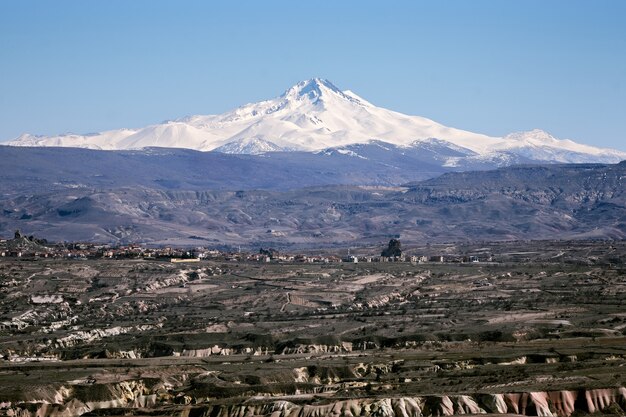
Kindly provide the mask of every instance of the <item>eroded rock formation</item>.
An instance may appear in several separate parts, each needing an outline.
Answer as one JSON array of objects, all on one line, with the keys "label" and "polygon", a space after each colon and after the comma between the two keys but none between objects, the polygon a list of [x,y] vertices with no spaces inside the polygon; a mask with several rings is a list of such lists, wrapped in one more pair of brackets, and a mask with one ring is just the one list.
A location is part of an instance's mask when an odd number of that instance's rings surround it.
[{"label": "eroded rock formation", "polygon": [[[412,416],[427,417],[449,416],[463,414],[517,414],[530,416],[567,417],[575,412],[592,413],[612,407],[623,412],[626,408],[626,388],[616,388],[583,390],[499,393],[480,393],[468,395],[436,395],[389,398],[360,398],[330,402],[323,404],[305,404],[282,400],[271,401],[251,400],[241,404],[220,404],[201,398],[195,398],[179,393],[175,395],[162,383],[150,386],[142,381],[129,381],[107,385],[61,387],[47,392],[34,392],[31,400],[17,403],[0,402],[0,410],[8,417],[71,417],[98,410],[115,408],[140,409],[179,405],[170,414],[182,417],[196,416],[228,417],[251,416],[284,417],[320,417],[324,416],[349,417],[359,416],[408,417]],[[107,415],[104,411],[97,414]]]}]

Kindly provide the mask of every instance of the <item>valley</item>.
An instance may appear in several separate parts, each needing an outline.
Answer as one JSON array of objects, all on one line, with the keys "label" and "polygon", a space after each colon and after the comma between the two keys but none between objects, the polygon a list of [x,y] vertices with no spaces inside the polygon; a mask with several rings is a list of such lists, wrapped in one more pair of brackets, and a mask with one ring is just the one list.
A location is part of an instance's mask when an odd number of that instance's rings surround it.
[{"label": "valley", "polygon": [[[622,241],[516,241],[405,246],[405,254],[458,256],[458,262],[370,262],[323,264],[213,260],[174,263],[155,260],[105,259],[76,260],[0,258],[0,416],[149,415],[200,416],[307,416],[330,415],[433,416],[482,413],[567,416],[597,413],[623,415],[626,405],[626,244]],[[354,255],[375,254],[375,248],[360,248]],[[489,260],[461,262],[472,257]]]}]

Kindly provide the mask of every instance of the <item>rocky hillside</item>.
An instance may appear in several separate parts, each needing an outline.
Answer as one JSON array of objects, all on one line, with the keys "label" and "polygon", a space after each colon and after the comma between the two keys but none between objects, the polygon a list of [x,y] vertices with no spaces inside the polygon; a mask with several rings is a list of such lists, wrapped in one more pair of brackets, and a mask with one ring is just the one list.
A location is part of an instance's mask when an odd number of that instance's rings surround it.
[{"label": "rocky hillside", "polygon": [[[473,415],[486,414],[556,417],[568,417],[576,413],[592,413],[604,411],[608,414],[620,413],[626,405],[626,388],[584,390],[500,393],[496,394],[437,395],[408,397],[358,398],[319,404],[301,404],[283,400],[250,401],[245,404],[213,404],[205,399],[183,394],[176,396],[168,392],[168,384],[160,381],[153,386],[146,386],[144,381],[131,381],[103,386],[83,385],[63,386],[43,398],[34,399],[26,403],[18,402],[14,404],[10,402],[0,404],[6,416],[35,417],[52,417],[142,415],[156,412],[165,415],[180,417],[195,416],[204,417],[215,416],[226,417],[247,416],[270,417],[288,417],[293,416],[306,417],[329,416],[346,417],[359,416],[402,417],[414,416],[437,417],[469,414]],[[278,393],[279,398],[289,394]]]},{"label": "rocky hillside", "polygon": [[[51,240],[84,240],[102,242],[141,242],[163,244],[275,246],[313,247],[378,244],[398,235],[403,242],[479,240],[590,238],[626,238],[626,162],[614,165],[561,165],[508,167],[492,171],[449,173],[434,179],[397,186],[333,186],[298,188],[286,191],[268,190],[211,190],[210,184],[199,175],[177,180],[150,181],[121,167],[118,175],[124,178],[123,186],[114,186],[106,176],[93,175],[80,181],[77,173],[68,168],[66,181],[62,182],[56,177],[48,178],[34,169],[31,177],[12,180],[6,170],[2,186],[5,197],[0,202],[0,229],[5,236],[17,229]],[[271,171],[262,175],[250,173],[251,185],[274,177]],[[238,174],[224,168],[224,178],[235,178]],[[24,196],[24,181],[36,185]]]}]

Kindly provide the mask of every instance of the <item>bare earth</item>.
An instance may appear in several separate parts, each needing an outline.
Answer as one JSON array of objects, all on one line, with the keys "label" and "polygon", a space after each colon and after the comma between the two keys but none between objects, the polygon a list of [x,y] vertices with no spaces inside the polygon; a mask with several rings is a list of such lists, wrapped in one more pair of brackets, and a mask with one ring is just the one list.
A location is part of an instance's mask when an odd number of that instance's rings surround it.
[{"label": "bare earth", "polygon": [[492,263],[396,263],[292,264],[207,261],[191,264],[141,260],[24,260],[0,257],[0,416],[157,415],[194,416],[354,416],[358,415],[419,416],[492,413],[514,415],[568,415],[600,412],[622,416],[626,407],[626,243],[582,242],[525,242],[429,247],[431,253],[492,253]]}]

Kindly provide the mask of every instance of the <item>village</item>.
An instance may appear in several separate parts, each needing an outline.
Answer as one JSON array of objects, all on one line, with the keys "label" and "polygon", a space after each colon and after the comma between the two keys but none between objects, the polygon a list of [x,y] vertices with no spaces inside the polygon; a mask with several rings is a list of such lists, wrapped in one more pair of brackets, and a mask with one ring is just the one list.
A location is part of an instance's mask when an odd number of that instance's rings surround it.
[{"label": "village", "polygon": [[257,253],[239,249],[233,251],[221,250],[199,246],[191,248],[171,247],[151,247],[139,244],[117,245],[76,242],[53,243],[33,236],[24,236],[20,231],[16,231],[13,239],[0,239],[0,258],[18,258],[31,260],[44,258],[63,259],[132,259],[155,260],[173,262],[199,262],[204,260],[236,262],[333,264],[342,263],[398,262],[415,264],[434,263],[467,263],[494,262],[491,254],[470,255],[464,254],[408,254],[402,251],[399,240],[392,239],[387,247],[380,252],[367,254],[361,249],[358,254],[351,254],[349,249],[332,253],[327,252],[313,254],[280,252],[272,248],[260,248]]}]

